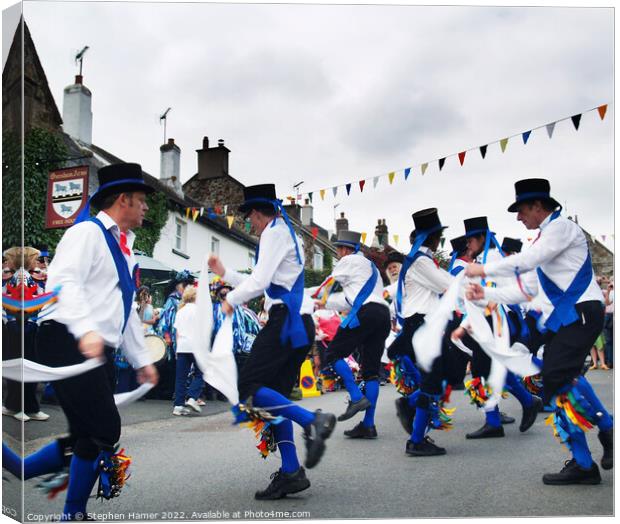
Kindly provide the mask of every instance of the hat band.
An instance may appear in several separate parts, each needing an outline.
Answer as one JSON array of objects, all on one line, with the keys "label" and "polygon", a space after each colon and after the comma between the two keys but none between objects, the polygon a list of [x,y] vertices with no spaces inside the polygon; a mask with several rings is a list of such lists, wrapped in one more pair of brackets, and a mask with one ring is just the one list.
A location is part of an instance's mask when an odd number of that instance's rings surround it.
[{"label": "hat band", "polygon": [[108,189],[106,188],[129,183],[137,184],[146,185],[143,179],[130,178],[128,179],[122,179],[110,182],[104,184],[99,186],[97,193],[98,193],[103,189]]},{"label": "hat band", "polygon": [[256,198],[251,198],[246,200],[243,204],[244,205],[248,204],[263,203],[272,205],[277,210],[282,201],[277,199],[270,199],[262,197],[254,197]]},{"label": "hat band", "polygon": [[427,233],[425,234],[429,235],[444,228],[441,223],[440,223],[435,226],[429,229],[416,229],[415,231],[416,235],[418,235],[422,233]]},{"label": "hat band", "polygon": [[541,198],[549,199],[551,198],[549,193],[547,192],[531,192],[527,193],[522,193],[517,195],[516,197],[516,201],[519,202],[523,200],[528,200],[532,199]]},{"label": "hat band", "polygon": [[487,233],[493,233],[489,230],[491,229],[476,229],[468,232],[467,231],[465,235],[467,238],[473,236],[480,234]]}]

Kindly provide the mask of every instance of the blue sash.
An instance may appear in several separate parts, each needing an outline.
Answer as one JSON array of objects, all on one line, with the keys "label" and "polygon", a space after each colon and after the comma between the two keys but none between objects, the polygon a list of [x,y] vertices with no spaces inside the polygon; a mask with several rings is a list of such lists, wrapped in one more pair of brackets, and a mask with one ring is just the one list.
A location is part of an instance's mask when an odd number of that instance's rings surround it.
[{"label": "blue sash", "polygon": [[353,302],[351,310],[347,316],[342,322],[340,326],[342,328],[356,328],[360,326],[359,318],[356,315],[366,300],[371,294],[376,284],[379,274],[379,273],[375,265],[372,261],[368,260],[371,265],[372,273],[368,280],[361,289]]},{"label": "blue sash", "polygon": [[[448,268],[448,273],[449,271],[452,275],[452,270],[454,265],[457,258],[458,253],[455,251],[452,255]],[[458,274],[458,273],[459,272],[455,273]]]},{"label": "blue sash", "polygon": [[465,267],[463,266],[459,266],[457,267],[452,269],[448,272],[454,276],[458,275],[459,273],[465,269]]},{"label": "blue sash", "polygon": [[134,278],[137,275],[138,267],[137,263],[133,269],[133,276],[129,271],[126,260],[121,250],[119,243],[110,231],[104,226],[100,220],[95,217],[87,219],[97,225],[102,231],[111,253],[117,270],[124,308],[124,320],[122,332],[125,330],[131,310],[134,294],[136,287]]},{"label": "blue sash", "polygon": [[304,271],[302,267],[301,272],[290,291],[282,286],[272,283],[266,290],[267,295],[272,299],[280,299],[287,306],[288,314],[280,336],[281,344],[286,345],[289,341],[294,349],[310,345],[300,311],[303,302],[304,284]]},{"label": "blue sash", "polygon": [[[555,308],[545,323],[546,328],[556,333],[562,326],[566,326],[577,321],[579,317],[574,307],[578,300],[587,289],[592,279],[593,271],[589,249],[588,254],[582,266],[571,283],[564,292],[543,272],[541,268],[536,269],[540,283],[545,293],[552,303]],[[560,216],[560,211],[556,211],[552,214],[549,223]]]},{"label": "blue sash", "polygon": [[517,315],[518,319],[519,326],[515,326],[512,321],[510,315],[506,315],[509,326],[510,333],[514,336],[517,336],[518,340],[524,343],[529,340],[530,335],[528,327],[526,323],[519,305],[507,305],[507,307]]}]

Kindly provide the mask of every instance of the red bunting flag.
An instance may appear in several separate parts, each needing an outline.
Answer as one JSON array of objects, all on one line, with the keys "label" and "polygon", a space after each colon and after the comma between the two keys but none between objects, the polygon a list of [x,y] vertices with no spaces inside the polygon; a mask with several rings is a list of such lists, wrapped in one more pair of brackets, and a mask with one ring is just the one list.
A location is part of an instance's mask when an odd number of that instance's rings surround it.
[{"label": "red bunting flag", "polygon": [[599,115],[602,121],[604,119],[607,109],[607,104],[603,105],[602,105],[597,108]]},{"label": "red bunting flag", "polygon": [[313,239],[316,239],[318,235],[318,227],[315,226],[311,228],[311,231]]},{"label": "red bunting flag", "polygon": [[459,160],[461,167],[464,163],[465,158],[466,154],[466,151],[465,151],[458,153],[458,155]]},{"label": "red bunting flag", "polygon": [[360,192],[363,192],[363,189],[366,181],[364,180],[360,180],[359,182]]}]

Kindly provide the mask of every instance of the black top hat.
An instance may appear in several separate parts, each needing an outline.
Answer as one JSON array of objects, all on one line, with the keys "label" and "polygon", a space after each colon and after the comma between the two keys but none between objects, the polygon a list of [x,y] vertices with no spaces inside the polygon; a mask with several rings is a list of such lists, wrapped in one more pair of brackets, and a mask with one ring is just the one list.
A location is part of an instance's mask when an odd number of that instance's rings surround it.
[{"label": "black top hat", "polygon": [[488,222],[486,215],[481,217],[477,217],[464,220],[465,233],[465,237],[469,237],[485,233],[489,230]]},{"label": "black top hat", "polygon": [[392,263],[398,263],[403,264],[405,256],[400,252],[396,251],[392,251],[388,253],[387,258],[384,265],[384,268],[387,268],[388,265]]},{"label": "black top hat", "polygon": [[519,253],[522,248],[522,241],[518,239],[507,237],[505,237],[501,245],[501,249],[506,253]]},{"label": "black top hat", "polygon": [[449,240],[452,246],[452,251],[450,255],[457,253],[457,255],[465,251],[467,247],[467,239],[465,235]]},{"label": "black top hat", "polygon": [[414,231],[416,236],[422,233],[426,233],[430,234],[447,228],[447,226],[442,226],[438,216],[438,212],[436,208],[429,208],[415,212],[412,216],[415,227]]},{"label": "black top hat", "polygon": [[244,187],[244,203],[239,208],[240,213],[245,213],[255,208],[268,206],[272,201],[276,200],[275,184],[261,184],[252,186]]},{"label": "black top hat", "polygon": [[548,201],[556,207],[562,207],[555,199],[550,196],[550,185],[548,179],[533,178],[517,181],[515,185],[516,201],[508,207],[508,212],[517,212],[519,203],[537,200]]},{"label": "black top hat", "polygon": [[338,232],[337,239],[334,243],[334,245],[348,247],[356,249],[360,243],[361,233],[346,230],[342,230]]},{"label": "black top hat", "polygon": [[149,194],[156,190],[145,183],[140,165],[136,163],[120,163],[118,164],[113,164],[103,167],[98,170],[99,189],[91,198],[91,204],[99,209],[103,200],[108,196],[127,192],[140,191]]}]

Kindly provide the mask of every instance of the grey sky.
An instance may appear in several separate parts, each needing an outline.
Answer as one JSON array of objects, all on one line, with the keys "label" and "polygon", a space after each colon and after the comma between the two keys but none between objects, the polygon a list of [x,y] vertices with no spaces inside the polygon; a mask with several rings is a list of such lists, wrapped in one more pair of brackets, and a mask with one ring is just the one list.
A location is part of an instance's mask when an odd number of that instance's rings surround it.
[{"label": "grey sky", "polygon": [[[181,168],[183,182],[197,171],[196,153],[204,135],[224,140],[231,151],[230,173],[246,185],[274,180],[280,196],[291,194],[294,183],[304,180],[303,191],[315,190],[315,220],[326,228],[333,228],[334,203],[347,215],[351,229],[368,232],[370,242],[378,218],[386,218],[391,234],[400,234],[399,248],[405,251],[413,211],[436,205],[449,239],[463,233],[462,219],[485,214],[498,236],[531,237],[505,208],[514,200],[513,182],[529,175],[550,178],[553,194],[596,237],[613,234],[613,104],[602,123],[596,111],[585,115],[577,133],[569,120],[558,124],[552,141],[543,129],[533,132],[526,147],[520,137],[511,139],[504,154],[498,144],[490,145],[484,162],[477,151],[468,153],[463,167],[451,156],[440,174],[434,161],[422,178],[419,165],[613,101],[613,11],[609,8],[549,8],[183,4],[147,4],[26,1],[24,13],[57,104],[62,111],[62,91],[76,73],[72,55],[85,45],[91,46],[84,63],[84,84],[93,91],[93,142],[127,160],[140,162],[151,175],[159,173],[159,148],[164,135],[157,116],[171,105],[167,132],[182,149]],[[383,177],[374,191],[371,178],[407,167],[414,169],[406,183],[400,170],[392,186]],[[329,187],[353,181],[350,198],[342,187],[335,200]],[[329,189],[323,203],[318,196],[319,188]],[[369,179],[362,195],[356,182]]]}]

